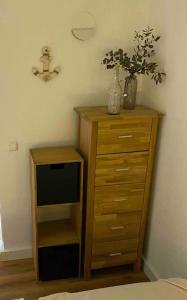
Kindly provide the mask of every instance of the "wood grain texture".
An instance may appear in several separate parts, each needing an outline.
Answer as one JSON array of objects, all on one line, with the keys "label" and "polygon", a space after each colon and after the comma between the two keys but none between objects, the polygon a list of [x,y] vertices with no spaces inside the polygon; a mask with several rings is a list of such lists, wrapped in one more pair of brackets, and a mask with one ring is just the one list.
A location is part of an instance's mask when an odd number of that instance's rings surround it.
[{"label": "wood grain texture", "polygon": [[141,213],[136,212],[138,213],[121,214],[117,214],[103,215],[98,216],[98,215],[94,216],[94,229],[93,236],[94,242],[109,241],[120,240],[124,239],[137,238],[139,234],[141,217]]},{"label": "wood grain texture", "polygon": [[[86,148],[87,166],[88,171],[87,176],[88,185],[86,190],[88,195],[85,197],[86,205],[86,233],[85,247],[87,248],[85,260],[86,268],[88,275],[90,268],[101,268],[129,263],[130,261],[134,263],[134,270],[139,272],[141,266],[142,250],[148,213],[149,194],[156,139],[156,132],[159,119],[164,115],[149,108],[141,106],[137,106],[135,110],[122,110],[119,115],[107,115],[107,107],[81,107],[75,109],[79,116],[80,126],[80,149],[84,152]],[[122,240],[125,241],[134,239],[139,242],[136,251],[130,254],[126,254],[106,259],[105,255],[101,257],[93,257],[97,246],[104,251],[107,242],[113,244]],[[111,231],[112,226],[117,228]],[[93,123],[94,125],[94,135],[93,132]],[[92,141],[92,133],[94,138]]]},{"label": "wood grain texture", "polygon": [[102,255],[95,257],[94,255],[92,258],[92,264],[91,266],[93,270],[109,267],[119,266],[120,265],[134,263],[137,257],[137,252],[135,251],[136,252],[131,252],[125,253],[121,252],[119,253],[120,255],[113,256],[107,255]]},{"label": "wood grain texture", "polygon": [[97,186],[117,184],[128,183],[144,182],[145,180],[147,165],[148,156],[148,152],[134,152],[132,153],[118,154],[98,155],[96,161],[96,168],[95,185]]},{"label": "wood grain texture", "polygon": [[96,257],[102,255],[108,255],[120,252],[124,253],[131,252],[136,252],[138,247],[138,240],[137,238],[131,239],[115,241],[99,242],[98,243],[94,242],[93,247],[93,257]]},{"label": "wood grain texture", "polygon": [[95,171],[96,157],[97,135],[97,124],[88,122],[84,119],[80,119],[80,130],[79,145],[80,149],[79,150],[85,160],[86,171],[85,174],[86,179],[85,184],[85,199],[84,197],[85,202],[84,211],[85,221],[84,226],[85,224],[85,239],[84,260],[84,275],[86,279],[90,279],[91,273],[91,255],[93,232],[93,226],[94,204],[94,195],[95,187],[94,189]]},{"label": "wood grain texture", "polygon": [[99,215],[115,213],[123,213],[127,212],[140,211],[142,210],[143,202],[144,188],[144,184],[140,183],[136,183],[132,184],[127,184],[107,186],[97,187],[95,188],[95,192],[94,211],[95,215]]},{"label": "wood grain texture", "polygon": [[161,117],[164,115],[150,108],[143,106],[139,105],[138,104],[134,110],[129,110],[123,109],[121,110],[119,115],[109,115],[107,112],[107,107],[105,106],[82,107],[78,107],[74,108],[76,112],[80,115],[80,117],[88,120],[92,122],[98,122],[106,120],[120,120],[122,121],[127,118],[130,117],[132,118],[137,117],[141,118],[142,117]]},{"label": "wood grain texture", "polygon": [[38,223],[38,248],[42,247],[53,246],[70,244],[79,243],[80,239],[72,220],[58,220],[56,221],[52,221],[40,223]]},{"label": "wood grain texture", "polygon": [[122,120],[110,120],[100,121],[98,124],[98,137],[97,150],[97,154],[118,153],[124,152],[143,151],[148,150],[149,146],[151,129],[152,118],[142,118],[127,118]]},{"label": "wood grain texture", "polygon": [[34,266],[36,279],[38,279],[39,274],[38,271],[38,251],[37,247],[38,241],[38,231],[37,224],[38,220],[37,211],[37,190],[36,171],[36,166],[34,162],[33,161],[32,156],[30,156],[31,170],[31,188],[32,198],[31,202],[32,212],[32,249],[34,262]]},{"label": "wood grain texture", "polygon": [[4,262],[0,262],[0,300],[6,300],[23,298],[26,300],[38,300],[39,297],[43,297],[52,294],[64,292],[79,292],[79,291],[118,285],[122,284],[126,284],[138,282],[149,281],[143,272],[137,273],[132,272],[132,269],[126,268],[121,268],[114,270],[111,274],[111,271],[106,271],[101,273],[98,271],[92,276],[92,280],[85,280],[82,278],[74,279],[58,280],[46,282],[36,282],[35,279],[34,265],[32,259],[23,259],[25,260],[8,261]]},{"label": "wood grain texture", "polygon": [[84,163],[82,160],[80,170],[80,189],[79,193],[80,195],[80,199],[79,203],[76,204],[78,205],[73,205],[72,208],[72,221],[74,225],[75,230],[78,237],[79,243],[79,249],[80,253],[79,258],[79,276],[81,276],[82,268],[82,257],[83,247],[82,243],[83,239],[83,231],[82,233],[83,225],[83,193],[84,175]]},{"label": "wood grain texture", "polygon": [[83,160],[82,158],[76,150],[72,147],[49,147],[45,148],[39,148],[31,149],[31,154],[33,161],[35,165],[55,164],[59,163],[78,162],[82,162]]},{"label": "wood grain texture", "polygon": [[114,266],[121,265],[125,263],[131,263],[135,261],[137,257],[138,239],[130,239],[128,240],[121,240],[117,241],[107,242],[94,243],[93,246],[92,267],[92,269],[99,269],[101,268]]}]

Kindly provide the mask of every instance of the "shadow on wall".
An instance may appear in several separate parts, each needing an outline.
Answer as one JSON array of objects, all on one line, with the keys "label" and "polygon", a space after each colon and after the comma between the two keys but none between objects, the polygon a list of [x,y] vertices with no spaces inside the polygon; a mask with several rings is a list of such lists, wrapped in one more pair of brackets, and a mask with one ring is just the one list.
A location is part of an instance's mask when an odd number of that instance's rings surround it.
[{"label": "shadow on wall", "polygon": [[163,132],[164,120],[164,118],[159,124],[158,132],[157,143],[155,151],[155,159],[153,168],[152,181],[150,195],[150,199],[149,216],[148,223],[149,223],[146,228],[146,232],[145,237],[146,237],[145,241],[144,250],[144,255],[145,259],[147,257],[148,249],[148,242],[150,237],[151,229],[151,222],[153,214],[154,206],[153,195],[154,197],[156,186],[155,182],[157,175],[158,165],[159,165],[158,161],[160,157],[159,153],[160,153],[161,144],[162,140],[161,132]]}]

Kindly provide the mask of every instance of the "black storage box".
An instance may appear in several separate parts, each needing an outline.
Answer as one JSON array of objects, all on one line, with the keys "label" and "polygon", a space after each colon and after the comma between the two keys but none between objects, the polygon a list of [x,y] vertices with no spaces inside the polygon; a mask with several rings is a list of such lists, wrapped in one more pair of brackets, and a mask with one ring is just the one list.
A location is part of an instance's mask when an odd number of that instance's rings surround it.
[{"label": "black storage box", "polygon": [[38,250],[39,273],[39,280],[45,281],[48,280],[52,280],[64,278],[78,277],[79,275],[79,245],[77,244],[74,244],[70,245],[56,246],[40,248]]},{"label": "black storage box", "polygon": [[66,163],[46,165],[38,165],[36,175],[37,173],[37,205],[39,206],[53,204],[69,203],[74,202],[79,202],[80,193],[79,188],[80,190],[80,163],[75,162],[73,163]]}]

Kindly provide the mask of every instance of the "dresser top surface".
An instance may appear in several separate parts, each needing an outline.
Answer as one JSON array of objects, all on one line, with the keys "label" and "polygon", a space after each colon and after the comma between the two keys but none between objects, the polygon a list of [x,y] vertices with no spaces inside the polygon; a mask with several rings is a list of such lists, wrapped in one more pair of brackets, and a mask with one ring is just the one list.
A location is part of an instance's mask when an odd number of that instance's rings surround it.
[{"label": "dresser top surface", "polygon": [[163,114],[145,106],[137,105],[135,109],[134,110],[130,110],[122,109],[119,115],[109,115],[107,112],[107,107],[105,106],[100,106],[80,107],[76,107],[73,109],[83,117],[88,119],[92,121],[102,121],[111,119],[112,120],[118,120],[123,119],[129,117],[161,117],[164,115]]},{"label": "dresser top surface", "polygon": [[82,162],[83,160],[79,153],[77,152],[75,148],[71,147],[49,147],[45,148],[39,148],[31,149],[30,151],[32,159],[35,165],[55,164],[73,162]]}]

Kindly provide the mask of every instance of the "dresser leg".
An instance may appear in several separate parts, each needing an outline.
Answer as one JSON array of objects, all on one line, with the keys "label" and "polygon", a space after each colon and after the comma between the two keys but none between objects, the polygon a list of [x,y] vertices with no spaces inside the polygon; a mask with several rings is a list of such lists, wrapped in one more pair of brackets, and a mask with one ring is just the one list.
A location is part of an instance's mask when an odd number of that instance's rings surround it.
[{"label": "dresser leg", "polygon": [[141,264],[141,259],[136,259],[138,260],[134,263],[133,267],[133,271],[136,273],[141,272],[142,262]]}]

